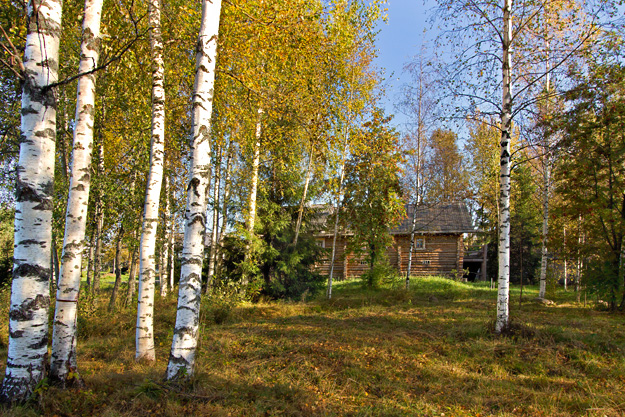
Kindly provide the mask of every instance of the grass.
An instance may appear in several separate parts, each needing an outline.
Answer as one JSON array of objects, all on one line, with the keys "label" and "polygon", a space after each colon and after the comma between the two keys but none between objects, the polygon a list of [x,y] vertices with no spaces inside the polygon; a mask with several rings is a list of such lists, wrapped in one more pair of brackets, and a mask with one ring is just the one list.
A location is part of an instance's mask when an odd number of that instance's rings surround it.
[{"label": "grass", "polygon": [[[175,316],[175,298],[157,298],[155,313],[156,364],[134,362],[134,309],[123,310],[113,315],[106,312],[107,296],[102,296],[102,305],[80,321],[79,369],[88,387],[81,391],[64,391],[42,385],[30,404],[3,412],[12,416],[83,416],[190,415],[232,416],[313,415],[388,416],[619,416],[625,414],[625,331],[622,315],[601,312],[575,304],[573,292],[557,292],[554,307],[526,301],[520,306],[518,289],[512,288],[511,305],[512,326],[508,335],[499,337],[492,333],[496,293],[483,283],[461,283],[441,278],[415,278],[408,293],[401,282],[389,283],[379,290],[364,290],[358,281],[336,282],[333,300],[315,299],[305,302],[272,302],[242,305],[216,312],[222,306],[203,305],[202,328],[196,375],[184,386],[165,385],[163,380]],[[526,300],[536,298],[537,288],[525,287]],[[6,356],[6,330],[2,330],[2,354]]]}]

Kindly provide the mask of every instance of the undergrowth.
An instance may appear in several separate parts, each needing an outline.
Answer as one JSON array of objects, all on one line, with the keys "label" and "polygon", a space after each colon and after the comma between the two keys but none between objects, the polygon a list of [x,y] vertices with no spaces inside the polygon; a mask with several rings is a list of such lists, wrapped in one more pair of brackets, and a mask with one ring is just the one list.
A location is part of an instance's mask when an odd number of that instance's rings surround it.
[{"label": "undergrowth", "polygon": [[[493,334],[496,292],[486,283],[465,283],[434,277],[412,279],[408,292],[402,279],[381,283],[380,289],[364,288],[359,281],[336,282],[331,301],[321,297],[298,302],[292,301],[245,303],[228,293],[203,299],[200,343],[195,374],[187,384],[170,385],[163,382],[175,317],[176,299],[172,296],[155,300],[155,339],[157,359],[154,364],[134,362],[135,308],[119,309],[115,314],[106,312],[106,291],[79,320],[78,369],[86,384],[86,389],[63,391],[43,383],[31,403],[3,412],[11,416],[71,416],[202,415],[221,416],[288,415],[293,416],[360,415],[451,416],[617,416],[625,414],[621,393],[625,390],[625,332],[622,315],[599,311],[576,304],[574,292],[557,291],[554,305],[548,306],[532,302],[538,290],[526,286],[522,303],[518,289],[513,287],[511,295],[511,324],[501,336]],[[0,349],[6,359],[7,292],[2,297]]]}]

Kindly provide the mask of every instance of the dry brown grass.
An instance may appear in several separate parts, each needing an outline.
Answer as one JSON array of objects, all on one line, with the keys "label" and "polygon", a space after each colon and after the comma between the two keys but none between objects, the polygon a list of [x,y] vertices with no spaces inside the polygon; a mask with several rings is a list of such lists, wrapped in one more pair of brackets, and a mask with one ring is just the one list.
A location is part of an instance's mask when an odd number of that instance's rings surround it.
[{"label": "dry brown grass", "polygon": [[[175,299],[157,299],[156,318],[157,361],[153,364],[134,363],[134,310],[123,310],[114,315],[105,312],[104,301],[92,317],[80,319],[79,364],[87,389],[62,392],[53,387],[43,387],[30,404],[4,412],[8,415],[84,416],[190,415],[231,416],[280,415],[299,416],[324,415],[525,416],[617,416],[625,414],[625,330],[622,315],[595,311],[572,303],[572,294],[559,293],[559,305],[512,304],[513,323],[507,336],[499,337],[491,333],[495,293],[480,284],[464,284],[434,278],[418,280],[408,294],[400,287],[365,291],[355,282],[339,283],[332,301],[319,299],[303,303],[265,303],[235,307],[220,325],[215,324],[208,301],[203,308],[201,343],[196,375],[187,385],[172,386],[162,383],[175,315]],[[0,340],[6,341],[5,325]]]}]

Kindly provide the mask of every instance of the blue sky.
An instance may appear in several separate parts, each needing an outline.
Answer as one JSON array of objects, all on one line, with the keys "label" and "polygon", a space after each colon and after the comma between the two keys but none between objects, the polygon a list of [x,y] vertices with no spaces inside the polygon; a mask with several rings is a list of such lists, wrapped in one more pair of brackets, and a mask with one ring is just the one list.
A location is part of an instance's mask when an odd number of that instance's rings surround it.
[{"label": "blue sky", "polygon": [[[388,114],[395,114],[394,122],[401,131],[401,124],[406,121],[405,117],[398,113],[394,106],[395,101],[401,90],[402,84],[408,83],[408,77],[403,72],[403,65],[418,53],[424,40],[432,41],[433,37],[429,30],[430,26],[426,21],[433,1],[413,0],[388,0],[387,9],[388,23],[380,25],[377,41],[378,53],[376,65],[384,70],[385,76],[386,98],[382,104]],[[428,33],[423,34],[426,28]]]}]

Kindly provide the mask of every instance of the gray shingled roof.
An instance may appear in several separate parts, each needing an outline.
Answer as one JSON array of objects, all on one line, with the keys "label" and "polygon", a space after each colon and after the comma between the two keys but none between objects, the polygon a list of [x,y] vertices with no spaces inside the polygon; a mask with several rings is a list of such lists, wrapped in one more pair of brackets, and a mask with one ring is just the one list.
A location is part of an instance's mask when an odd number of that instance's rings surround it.
[{"label": "gray shingled roof", "polygon": [[[440,204],[431,206],[427,205],[419,206],[417,210],[416,231],[419,234],[450,234],[473,233],[477,231],[472,223],[471,217],[465,204],[460,202],[454,203]],[[391,234],[407,234],[411,233],[414,205],[410,204],[405,206],[406,215],[402,220],[399,225],[391,230]],[[324,227],[330,214],[334,212],[333,206],[325,206],[317,205],[313,207],[319,210],[320,216],[316,222],[321,230],[326,229],[322,234],[331,233],[331,228]]]},{"label": "gray shingled roof", "polygon": [[[425,205],[417,207],[416,229],[417,233],[439,234],[452,233],[471,233],[476,231],[472,223],[471,217],[465,203],[453,203],[441,204],[430,206]],[[406,216],[397,227],[391,230],[391,234],[407,234],[411,232],[413,216],[415,205],[406,205]]]}]

